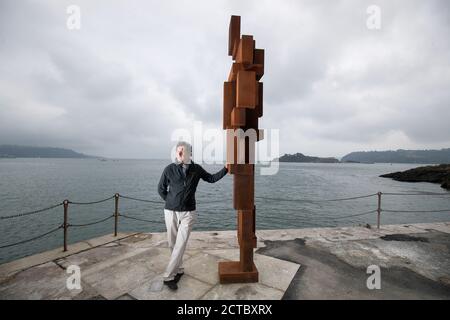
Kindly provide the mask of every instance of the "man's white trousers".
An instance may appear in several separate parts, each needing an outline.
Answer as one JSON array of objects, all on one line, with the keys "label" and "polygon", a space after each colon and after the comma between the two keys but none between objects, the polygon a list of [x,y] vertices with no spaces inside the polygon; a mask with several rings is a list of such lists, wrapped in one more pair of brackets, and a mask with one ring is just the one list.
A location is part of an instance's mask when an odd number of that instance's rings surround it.
[{"label": "man's white trousers", "polygon": [[196,211],[175,211],[164,209],[165,221],[167,232],[168,245],[171,251],[171,257],[168,265],[164,273],[164,280],[173,280],[176,274],[184,272],[182,266],[183,257],[191,230],[193,225],[197,219],[197,215]]}]

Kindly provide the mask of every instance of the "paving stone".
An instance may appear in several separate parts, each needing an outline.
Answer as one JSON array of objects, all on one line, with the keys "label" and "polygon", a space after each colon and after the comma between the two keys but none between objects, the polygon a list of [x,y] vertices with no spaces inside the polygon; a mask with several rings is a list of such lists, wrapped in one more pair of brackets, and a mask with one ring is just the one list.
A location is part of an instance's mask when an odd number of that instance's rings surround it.
[{"label": "paving stone", "polygon": [[427,231],[423,229],[419,228],[415,228],[413,224],[404,224],[402,225],[382,225],[381,224],[380,229],[376,229],[376,232],[381,235],[394,234],[400,234],[419,233],[426,233]]},{"label": "paving stone", "polygon": [[72,299],[81,294],[84,299],[88,299],[98,294],[88,286],[81,284],[81,289],[68,290],[66,283],[69,276],[64,269],[52,262],[49,262],[44,264],[22,271],[14,275],[10,278],[0,283],[0,300],[11,299],[24,299],[31,300],[54,299]]},{"label": "paving stone", "polygon": [[253,283],[249,284],[219,284],[215,286],[209,291],[200,299],[204,300],[271,300],[280,300],[284,294],[283,291],[269,287],[259,283]]},{"label": "paving stone", "polygon": [[130,258],[130,259],[123,260],[111,266],[85,276],[82,274],[82,279],[90,285],[106,299],[115,299],[127,293],[155,276],[156,272],[150,269],[143,263],[138,263],[137,259]]},{"label": "paving stone", "polygon": [[283,260],[259,254],[254,254],[254,262],[258,269],[259,273],[259,282],[270,287],[281,290],[284,292],[288,287],[298,270],[301,266],[298,264]]},{"label": "paving stone", "polygon": [[239,260],[239,249],[216,249],[212,250],[204,250],[203,252],[208,254],[216,256],[222,259],[228,260],[235,261]]},{"label": "paving stone", "polygon": [[135,248],[139,248],[162,247],[167,247],[167,236],[165,232],[160,233],[151,233],[153,234],[146,233],[138,234],[132,237],[127,238],[119,241],[119,243],[131,247]]},{"label": "paving stone", "polygon": [[178,283],[178,290],[174,291],[170,290],[166,285],[162,285],[162,290],[158,291],[154,281],[160,281],[162,284],[162,277],[158,275],[157,280],[145,282],[139,287],[131,291],[129,294],[137,299],[142,300],[195,300],[203,296],[206,292],[212,288],[212,285],[206,283],[198,280],[186,274],[185,273]]},{"label": "paving stone", "polygon": [[0,278],[19,271],[51,261],[57,259],[74,254],[81,251],[91,249],[91,247],[88,243],[84,242],[81,242],[68,246],[68,251],[63,252],[62,248],[58,248],[16,260],[0,265]]},{"label": "paving stone", "polygon": [[189,275],[204,282],[209,283],[213,285],[219,283],[218,272],[218,261],[224,260],[216,256],[205,253],[200,253],[187,260],[184,264],[184,270],[185,274]]},{"label": "paving stone", "polygon": [[422,229],[426,231],[431,230],[435,230],[440,232],[449,233],[450,233],[450,223],[423,223],[419,224],[414,224],[414,227],[417,228]]},{"label": "paving stone", "polygon": [[93,247],[99,246],[109,242],[116,241],[121,239],[126,238],[132,235],[134,233],[117,233],[117,236],[112,235],[114,234],[109,234],[99,237],[87,240],[86,241],[87,243]]},{"label": "paving stone", "polygon": [[76,254],[66,258],[55,261],[61,266],[65,268],[71,265],[75,265],[79,266],[85,275],[91,274],[114,265],[121,261],[126,260],[147,250],[146,248],[131,249],[124,246],[120,246],[116,247],[99,247]]},{"label": "paving stone", "polygon": [[347,241],[356,240],[371,239],[375,239],[380,237],[379,233],[372,231],[372,229],[368,229],[363,227],[344,227],[342,228],[328,229],[323,231],[319,231],[319,236],[327,240],[332,241]]},{"label": "paving stone", "polygon": [[[298,264],[264,255],[254,253],[254,261],[259,273],[259,282],[270,287],[282,290],[286,290],[301,265]],[[220,250],[207,250],[205,253],[219,257],[219,261],[230,260],[235,261],[239,261],[239,250],[235,249],[224,249]]]}]

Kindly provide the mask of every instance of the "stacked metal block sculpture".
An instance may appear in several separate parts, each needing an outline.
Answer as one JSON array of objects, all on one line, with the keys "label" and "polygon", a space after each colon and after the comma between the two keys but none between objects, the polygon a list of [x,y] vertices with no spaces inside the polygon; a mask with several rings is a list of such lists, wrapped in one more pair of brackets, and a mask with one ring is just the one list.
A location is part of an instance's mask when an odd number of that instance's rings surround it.
[{"label": "stacked metal block sculpture", "polygon": [[[258,282],[258,271],[253,261],[253,251],[256,247],[255,224],[254,183],[255,143],[263,138],[263,131],[258,128],[258,119],[263,115],[263,83],[259,82],[264,73],[264,49],[255,49],[255,41],[251,35],[240,35],[240,16],[231,16],[229,28],[229,40],[228,53],[234,61],[229,74],[228,81],[224,83],[223,128],[227,130],[227,160],[229,173],[233,174],[233,205],[237,213],[237,233],[240,249],[240,261],[219,262],[219,278],[221,283]],[[236,134],[243,132],[247,133],[244,135]]]}]

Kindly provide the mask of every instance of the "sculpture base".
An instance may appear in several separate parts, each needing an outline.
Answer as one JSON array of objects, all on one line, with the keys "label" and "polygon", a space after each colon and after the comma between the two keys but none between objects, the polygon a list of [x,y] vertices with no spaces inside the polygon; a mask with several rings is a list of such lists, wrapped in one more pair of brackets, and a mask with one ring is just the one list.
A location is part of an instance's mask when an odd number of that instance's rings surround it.
[{"label": "sculpture base", "polygon": [[240,261],[223,261],[218,263],[219,275],[219,280],[221,284],[236,283],[247,283],[258,282],[258,270],[253,262],[253,267],[251,271],[242,271],[241,265]]}]

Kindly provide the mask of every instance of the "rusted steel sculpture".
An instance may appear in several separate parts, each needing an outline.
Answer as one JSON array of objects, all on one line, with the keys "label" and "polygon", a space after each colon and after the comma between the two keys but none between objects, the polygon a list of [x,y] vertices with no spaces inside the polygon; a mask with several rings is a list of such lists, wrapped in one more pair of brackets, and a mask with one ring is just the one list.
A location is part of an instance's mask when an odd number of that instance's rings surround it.
[{"label": "rusted steel sculpture", "polygon": [[[223,128],[227,130],[227,162],[229,173],[234,175],[233,188],[233,205],[237,213],[237,236],[240,248],[240,261],[219,262],[219,275],[220,283],[258,282],[258,271],[253,261],[253,251],[256,247],[255,224],[254,181],[255,143],[263,138],[263,131],[258,129],[258,119],[263,113],[263,83],[259,82],[264,73],[264,49],[255,49],[255,41],[251,35],[240,35],[240,16],[231,16],[229,28],[229,38],[228,53],[234,61],[229,74],[228,81],[224,83]],[[244,131],[246,135],[239,135]],[[247,135],[248,132],[255,133]]]}]

